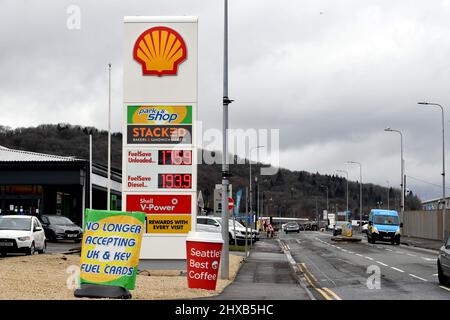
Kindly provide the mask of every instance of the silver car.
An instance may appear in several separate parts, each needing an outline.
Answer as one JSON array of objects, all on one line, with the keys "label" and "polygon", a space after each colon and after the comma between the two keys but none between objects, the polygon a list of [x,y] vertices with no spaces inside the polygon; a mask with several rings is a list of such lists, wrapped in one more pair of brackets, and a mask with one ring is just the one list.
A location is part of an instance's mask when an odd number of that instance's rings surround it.
[{"label": "silver car", "polygon": [[295,232],[299,233],[300,232],[300,228],[298,224],[299,223],[294,222],[290,222],[286,224],[284,228],[285,233],[288,234],[290,232]]},{"label": "silver car", "polygon": [[449,284],[450,272],[450,236],[446,241],[444,245],[440,248],[440,250],[437,262],[438,270],[438,275],[439,283],[443,285],[447,285]]}]

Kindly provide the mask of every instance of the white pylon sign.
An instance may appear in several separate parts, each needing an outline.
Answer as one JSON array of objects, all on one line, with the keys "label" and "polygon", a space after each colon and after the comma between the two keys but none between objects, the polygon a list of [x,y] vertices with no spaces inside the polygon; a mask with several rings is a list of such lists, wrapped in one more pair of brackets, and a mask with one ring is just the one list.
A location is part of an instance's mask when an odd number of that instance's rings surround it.
[{"label": "white pylon sign", "polygon": [[141,211],[147,213],[146,230],[142,242],[140,259],[177,260],[186,260],[186,238],[189,231],[195,231],[197,211],[197,162],[195,121],[197,117],[197,76],[198,17],[124,17],[124,77],[122,195],[123,207],[128,211]]}]

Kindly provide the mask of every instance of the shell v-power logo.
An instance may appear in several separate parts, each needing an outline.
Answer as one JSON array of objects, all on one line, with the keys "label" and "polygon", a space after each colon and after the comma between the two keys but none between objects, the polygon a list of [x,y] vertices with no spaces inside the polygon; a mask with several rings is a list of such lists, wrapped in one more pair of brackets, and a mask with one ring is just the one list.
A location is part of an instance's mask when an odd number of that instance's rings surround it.
[{"label": "shell v-power logo", "polygon": [[167,27],[159,26],[148,29],[140,35],[135,44],[133,54],[136,61],[140,63],[142,67],[143,75],[154,75],[158,76],[171,75],[177,75],[178,67],[187,57],[187,51],[185,43],[179,33],[172,29]]}]

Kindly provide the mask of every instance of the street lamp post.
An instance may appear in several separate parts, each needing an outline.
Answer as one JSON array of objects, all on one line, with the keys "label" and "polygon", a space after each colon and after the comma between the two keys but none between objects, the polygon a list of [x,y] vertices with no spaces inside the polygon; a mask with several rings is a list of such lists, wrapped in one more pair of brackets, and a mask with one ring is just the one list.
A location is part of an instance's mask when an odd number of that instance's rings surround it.
[{"label": "street lamp post", "polygon": [[260,193],[259,187],[258,176],[255,176],[256,192],[256,203],[255,220],[255,229],[258,230],[258,226],[257,222],[258,222],[260,216],[259,209],[259,203],[260,205],[259,196],[259,191]]},{"label": "street lamp post", "polygon": [[[326,189],[326,204],[327,212],[328,214],[329,206],[328,186],[322,185],[319,186]],[[317,215],[317,230],[320,230],[320,216],[317,211]],[[317,198],[316,200],[316,208],[317,206]],[[316,210],[318,210],[317,207]]]},{"label": "street lamp post", "polygon": [[110,200],[111,187],[111,63],[109,63],[108,66],[109,81],[108,92],[108,145],[108,153],[107,168],[108,172],[107,174],[108,178],[107,183],[107,208],[108,212],[110,209],[110,205],[111,199]]},{"label": "street lamp post", "polygon": [[329,209],[329,204],[328,189],[329,191],[328,186],[322,185],[320,185],[321,188],[325,188],[326,190],[326,206],[328,212]]},{"label": "street lamp post", "polygon": [[[253,212],[252,199],[253,199],[252,192],[252,166],[251,155],[252,151],[259,148],[263,148],[264,146],[259,145],[249,149],[248,162],[249,160],[249,189],[250,197],[249,195],[250,205],[249,203],[250,208],[250,212]],[[257,221],[255,219],[255,230]]]},{"label": "street lamp post", "polygon": [[349,211],[349,203],[348,199],[349,201],[348,185],[348,171],[346,170],[337,170],[337,172],[345,173],[346,175],[346,210]]},{"label": "street lamp post", "polygon": [[447,237],[448,233],[448,224],[447,220],[446,203],[445,180],[445,135],[444,122],[445,124],[444,115],[444,109],[441,105],[436,103],[422,102],[418,102],[418,104],[423,105],[437,106],[440,107],[442,115],[442,184],[443,212],[443,235],[444,239]]},{"label": "street lamp post", "polygon": [[387,209],[390,210],[390,184],[389,180],[386,180],[388,188],[387,186]]},{"label": "street lamp post", "polygon": [[347,161],[348,164],[358,164],[360,168],[360,223],[359,221],[360,230],[362,230],[362,195],[362,164],[358,162],[352,161]]},{"label": "street lamp post", "polygon": [[402,195],[401,196],[401,209],[402,217],[404,217],[405,199],[405,194],[404,177],[405,173],[404,172],[404,167],[403,148],[403,135],[401,131],[399,130],[392,129],[389,127],[384,130],[384,131],[389,132],[395,132],[399,134],[400,135],[401,149],[401,178],[400,183]]},{"label": "street lamp post", "polygon": [[222,237],[224,242],[222,252],[221,279],[229,279],[229,242],[228,219],[229,212],[228,211],[228,198],[229,176],[228,153],[228,106],[233,101],[229,99],[228,94],[228,1],[226,0],[224,2],[224,58],[223,89],[223,133],[222,168],[222,215],[221,213],[222,221]]}]

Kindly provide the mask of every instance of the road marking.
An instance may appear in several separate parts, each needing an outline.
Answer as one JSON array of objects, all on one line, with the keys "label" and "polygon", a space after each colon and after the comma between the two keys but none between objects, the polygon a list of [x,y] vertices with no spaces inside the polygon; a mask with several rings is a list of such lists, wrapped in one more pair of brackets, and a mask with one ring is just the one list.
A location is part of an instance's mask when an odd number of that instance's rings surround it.
[{"label": "road marking", "polygon": [[327,300],[332,300],[322,289],[318,288],[315,287],[316,290]]},{"label": "road marking", "polygon": [[439,287],[450,292],[450,289],[446,287],[442,286]]},{"label": "road marking", "polygon": [[350,254],[355,254],[355,252],[349,251],[347,252]]},{"label": "road marking", "polygon": [[288,250],[290,250],[290,249],[289,245],[286,245]]},{"label": "road marking", "polygon": [[338,295],[328,288],[324,287],[323,290],[324,290],[332,296],[337,300],[342,300]]},{"label": "road marking", "polygon": [[382,262],[378,261],[375,262],[379,264],[387,267],[388,265]]},{"label": "road marking", "polygon": [[426,261],[433,262],[437,261],[437,259],[436,258],[432,258],[420,257]]},{"label": "road marking", "polygon": [[434,274],[431,276],[436,277],[438,276],[438,274]]},{"label": "road marking", "polygon": [[305,270],[302,270],[305,277],[309,284],[314,288],[316,288],[314,284],[306,273],[306,272],[303,271]]},{"label": "road marking", "polygon": [[363,257],[369,260],[374,261],[374,259],[370,257],[366,256]]},{"label": "road marking", "polygon": [[417,257],[417,255],[412,254],[408,253],[407,255],[413,257]]},{"label": "road marking", "polygon": [[398,272],[402,272],[403,274],[404,271],[400,269],[393,267],[391,267],[392,269],[398,271]]},{"label": "road marking", "polygon": [[342,249],[343,252],[347,252],[348,254],[348,250],[344,249]]},{"label": "road marking", "polygon": [[425,279],[417,276],[413,274],[409,274],[410,276],[418,279],[426,282],[429,281]]},{"label": "road marking", "polygon": [[[285,250],[286,246],[284,242],[279,239],[276,239],[279,245],[282,249],[288,260],[290,264],[297,276],[297,280],[301,287],[304,289],[311,300],[317,300],[305,284],[301,277],[296,274],[300,271],[298,266],[291,254],[289,250]],[[305,275],[302,271],[303,276]]]},{"label": "road marking", "polygon": [[310,264],[316,269],[318,273],[320,273],[332,283],[335,287],[337,286],[335,282],[322,271],[313,261],[305,256],[306,259],[308,259]]},{"label": "road marking", "polygon": [[393,250],[386,248],[384,249],[391,252],[393,252]]},{"label": "road marking", "polygon": [[355,254],[358,255],[356,256],[363,257],[361,254],[357,253]]},{"label": "road marking", "polygon": [[309,278],[310,276],[315,278],[307,269],[305,264],[303,262],[300,266],[300,268],[302,271],[304,276],[309,284],[318,292],[327,300],[332,300],[322,289],[317,287],[313,281]]},{"label": "road marking", "polygon": [[317,280],[313,274],[309,271],[305,264],[306,263],[301,263],[301,265],[305,270],[311,277],[313,279],[314,279],[315,282],[317,282]]}]

